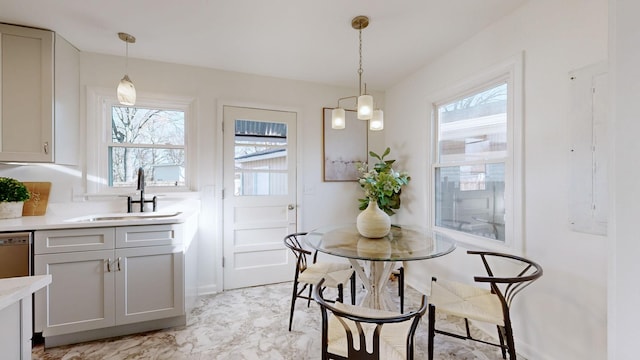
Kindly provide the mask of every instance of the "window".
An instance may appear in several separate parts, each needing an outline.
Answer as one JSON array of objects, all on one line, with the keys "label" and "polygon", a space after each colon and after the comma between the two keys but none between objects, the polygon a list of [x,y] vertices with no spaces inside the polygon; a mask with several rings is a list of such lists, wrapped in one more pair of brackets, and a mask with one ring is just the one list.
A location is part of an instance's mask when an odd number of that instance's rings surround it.
[{"label": "window", "polygon": [[521,161],[515,161],[521,154],[521,141],[517,135],[521,133],[521,105],[517,100],[521,93],[515,87],[521,87],[521,74],[516,72],[518,62],[511,62],[509,66],[502,68],[502,73],[493,72],[451,92],[452,96],[434,104],[434,137],[433,190],[434,194],[433,223],[435,228],[449,233],[458,240],[478,245],[518,247],[521,242],[521,223],[515,220],[520,217],[521,191]]},{"label": "window", "polygon": [[143,168],[145,172],[146,186],[185,186],[185,133],[184,129],[185,121],[185,111],[143,107],[131,107],[116,105],[111,105],[111,141],[108,145],[108,161],[109,187],[130,187],[136,182],[137,168]]},{"label": "window", "polygon": [[113,91],[88,89],[88,110],[95,115],[96,121],[88,121],[87,162],[87,183],[88,193],[116,193],[129,192],[136,187],[138,169],[143,167],[145,175],[145,184],[148,190],[159,191],[186,190],[189,186],[189,177],[188,130],[191,101],[187,99],[158,96],[154,97],[139,96],[137,103],[132,107],[119,104]]}]

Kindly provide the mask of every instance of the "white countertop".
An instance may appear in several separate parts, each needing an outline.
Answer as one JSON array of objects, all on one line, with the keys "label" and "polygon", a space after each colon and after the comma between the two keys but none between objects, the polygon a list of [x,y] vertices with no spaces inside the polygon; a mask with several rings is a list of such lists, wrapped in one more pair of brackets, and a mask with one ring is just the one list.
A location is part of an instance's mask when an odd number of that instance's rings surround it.
[{"label": "white countertop", "polygon": [[0,310],[1,310],[27,296],[31,296],[31,294],[51,283],[53,277],[50,275],[29,276],[8,278],[0,279]]},{"label": "white countertop", "polygon": [[[168,210],[155,212],[135,213],[107,213],[101,212],[91,213],[81,216],[68,216],[55,214],[40,216],[25,216],[13,219],[0,219],[0,232],[41,230],[52,229],[63,229],[80,228],[143,225],[168,224],[183,223],[191,216],[197,213],[199,209],[192,209],[184,209]],[[115,217],[122,217],[122,219],[103,220],[97,221],[88,221],[87,219],[91,217],[100,217],[98,216]],[[176,213],[180,213],[174,216],[161,217]],[[150,216],[151,217],[142,218],[138,215]]]}]

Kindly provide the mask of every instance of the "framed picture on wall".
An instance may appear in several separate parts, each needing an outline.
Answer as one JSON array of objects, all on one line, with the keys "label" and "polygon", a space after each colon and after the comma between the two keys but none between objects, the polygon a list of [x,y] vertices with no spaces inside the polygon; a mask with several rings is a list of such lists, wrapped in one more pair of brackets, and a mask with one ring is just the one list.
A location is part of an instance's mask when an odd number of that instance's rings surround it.
[{"label": "framed picture on wall", "polygon": [[346,110],[345,128],[340,130],[332,129],[331,124],[331,108],[323,108],[323,179],[325,182],[338,181],[357,181],[359,176],[357,169],[357,162],[366,162],[368,158],[368,121],[359,121],[356,116],[356,111]]}]

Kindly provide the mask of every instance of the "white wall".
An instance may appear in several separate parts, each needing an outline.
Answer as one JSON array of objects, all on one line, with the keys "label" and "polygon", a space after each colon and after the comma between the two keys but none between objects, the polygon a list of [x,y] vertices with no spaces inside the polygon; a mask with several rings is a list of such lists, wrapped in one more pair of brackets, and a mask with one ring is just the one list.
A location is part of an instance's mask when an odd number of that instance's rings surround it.
[{"label": "white wall", "polygon": [[[540,263],[544,269],[543,277],[522,293],[514,303],[513,312],[517,350],[528,359],[605,359],[607,350],[606,340],[607,238],[574,232],[569,229],[568,216],[569,163],[568,150],[570,130],[567,117],[569,101],[569,72],[607,59],[608,40],[607,0],[538,0],[530,2],[401,82],[386,93],[386,141],[400,156],[414,179],[403,194],[403,208],[397,218],[404,223],[427,223],[430,216],[429,179],[431,105],[440,91],[524,51],[524,170],[525,174],[524,227],[524,255]],[[432,274],[472,283],[472,274],[482,272],[478,259],[466,254],[461,245],[454,254],[417,264],[408,264],[408,277],[411,284],[424,290]]]},{"label": "white wall", "polygon": [[640,252],[640,241],[638,229],[638,214],[640,214],[640,193],[638,183],[640,176],[640,169],[638,165],[640,122],[637,106],[640,95],[640,45],[640,25],[637,18],[640,13],[640,1],[611,0],[610,14],[611,68],[613,76],[613,112],[615,121],[613,125],[613,138],[614,150],[612,158],[612,191],[614,195],[612,201],[612,231],[610,235],[609,258],[609,306],[608,310],[609,328],[609,359],[629,360],[638,358],[638,340],[640,336],[640,313],[637,308],[640,301],[638,277],[640,273],[640,262],[637,257]]},{"label": "white wall", "polygon": [[[300,214],[299,231],[306,231],[327,223],[342,222],[346,219],[355,219],[358,213],[358,198],[362,194],[356,182],[339,182],[327,183],[322,181],[322,108],[334,106],[338,98],[356,94],[357,90],[304,82],[258,76],[135,59],[129,59],[129,75],[134,83],[139,95],[150,93],[193,98],[196,102],[195,117],[197,124],[197,153],[196,176],[193,189],[202,200],[199,252],[200,256],[199,283],[201,293],[220,291],[222,287],[218,283],[221,255],[216,253],[220,230],[216,225],[221,224],[219,212],[221,190],[218,147],[221,140],[219,109],[223,104],[228,103],[294,110],[298,113],[299,159],[298,175],[301,197],[298,202]],[[83,180],[85,156],[83,150],[82,163],[79,167],[66,167],[55,165],[33,165],[21,166],[0,164],[0,176],[11,176],[24,181],[49,181],[53,182],[49,209],[69,209],[72,201],[81,201],[86,186]],[[91,53],[81,53],[81,134],[86,134],[86,123],[99,121],[86,114],[86,87],[115,89],[124,71],[124,58]],[[93,200],[82,204],[83,208],[94,206],[126,209],[124,200],[117,199],[106,202]],[[379,150],[384,135],[370,132],[369,143],[373,150]],[[384,94],[374,92],[375,100],[384,106]],[[81,150],[86,145],[83,136]]]}]

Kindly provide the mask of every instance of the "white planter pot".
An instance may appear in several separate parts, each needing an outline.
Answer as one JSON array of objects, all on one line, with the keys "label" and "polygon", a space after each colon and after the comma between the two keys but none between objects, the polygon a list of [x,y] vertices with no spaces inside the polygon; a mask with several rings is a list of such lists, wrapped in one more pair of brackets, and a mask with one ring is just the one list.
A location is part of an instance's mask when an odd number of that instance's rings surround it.
[{"label": "white planter pot", "polygon": [[18,218],[22,216],[24,202],[0,202],[0,219],[5,219]]},{"label": "white planter pot", "polygon": [[390,231],[391,224],[389,216],[384,211],[379,208],[376,200],[371,199],[366,209],[357,216],[356,225],[358,232],[363,236],[369,238],[381,238],[387,235]]}]

